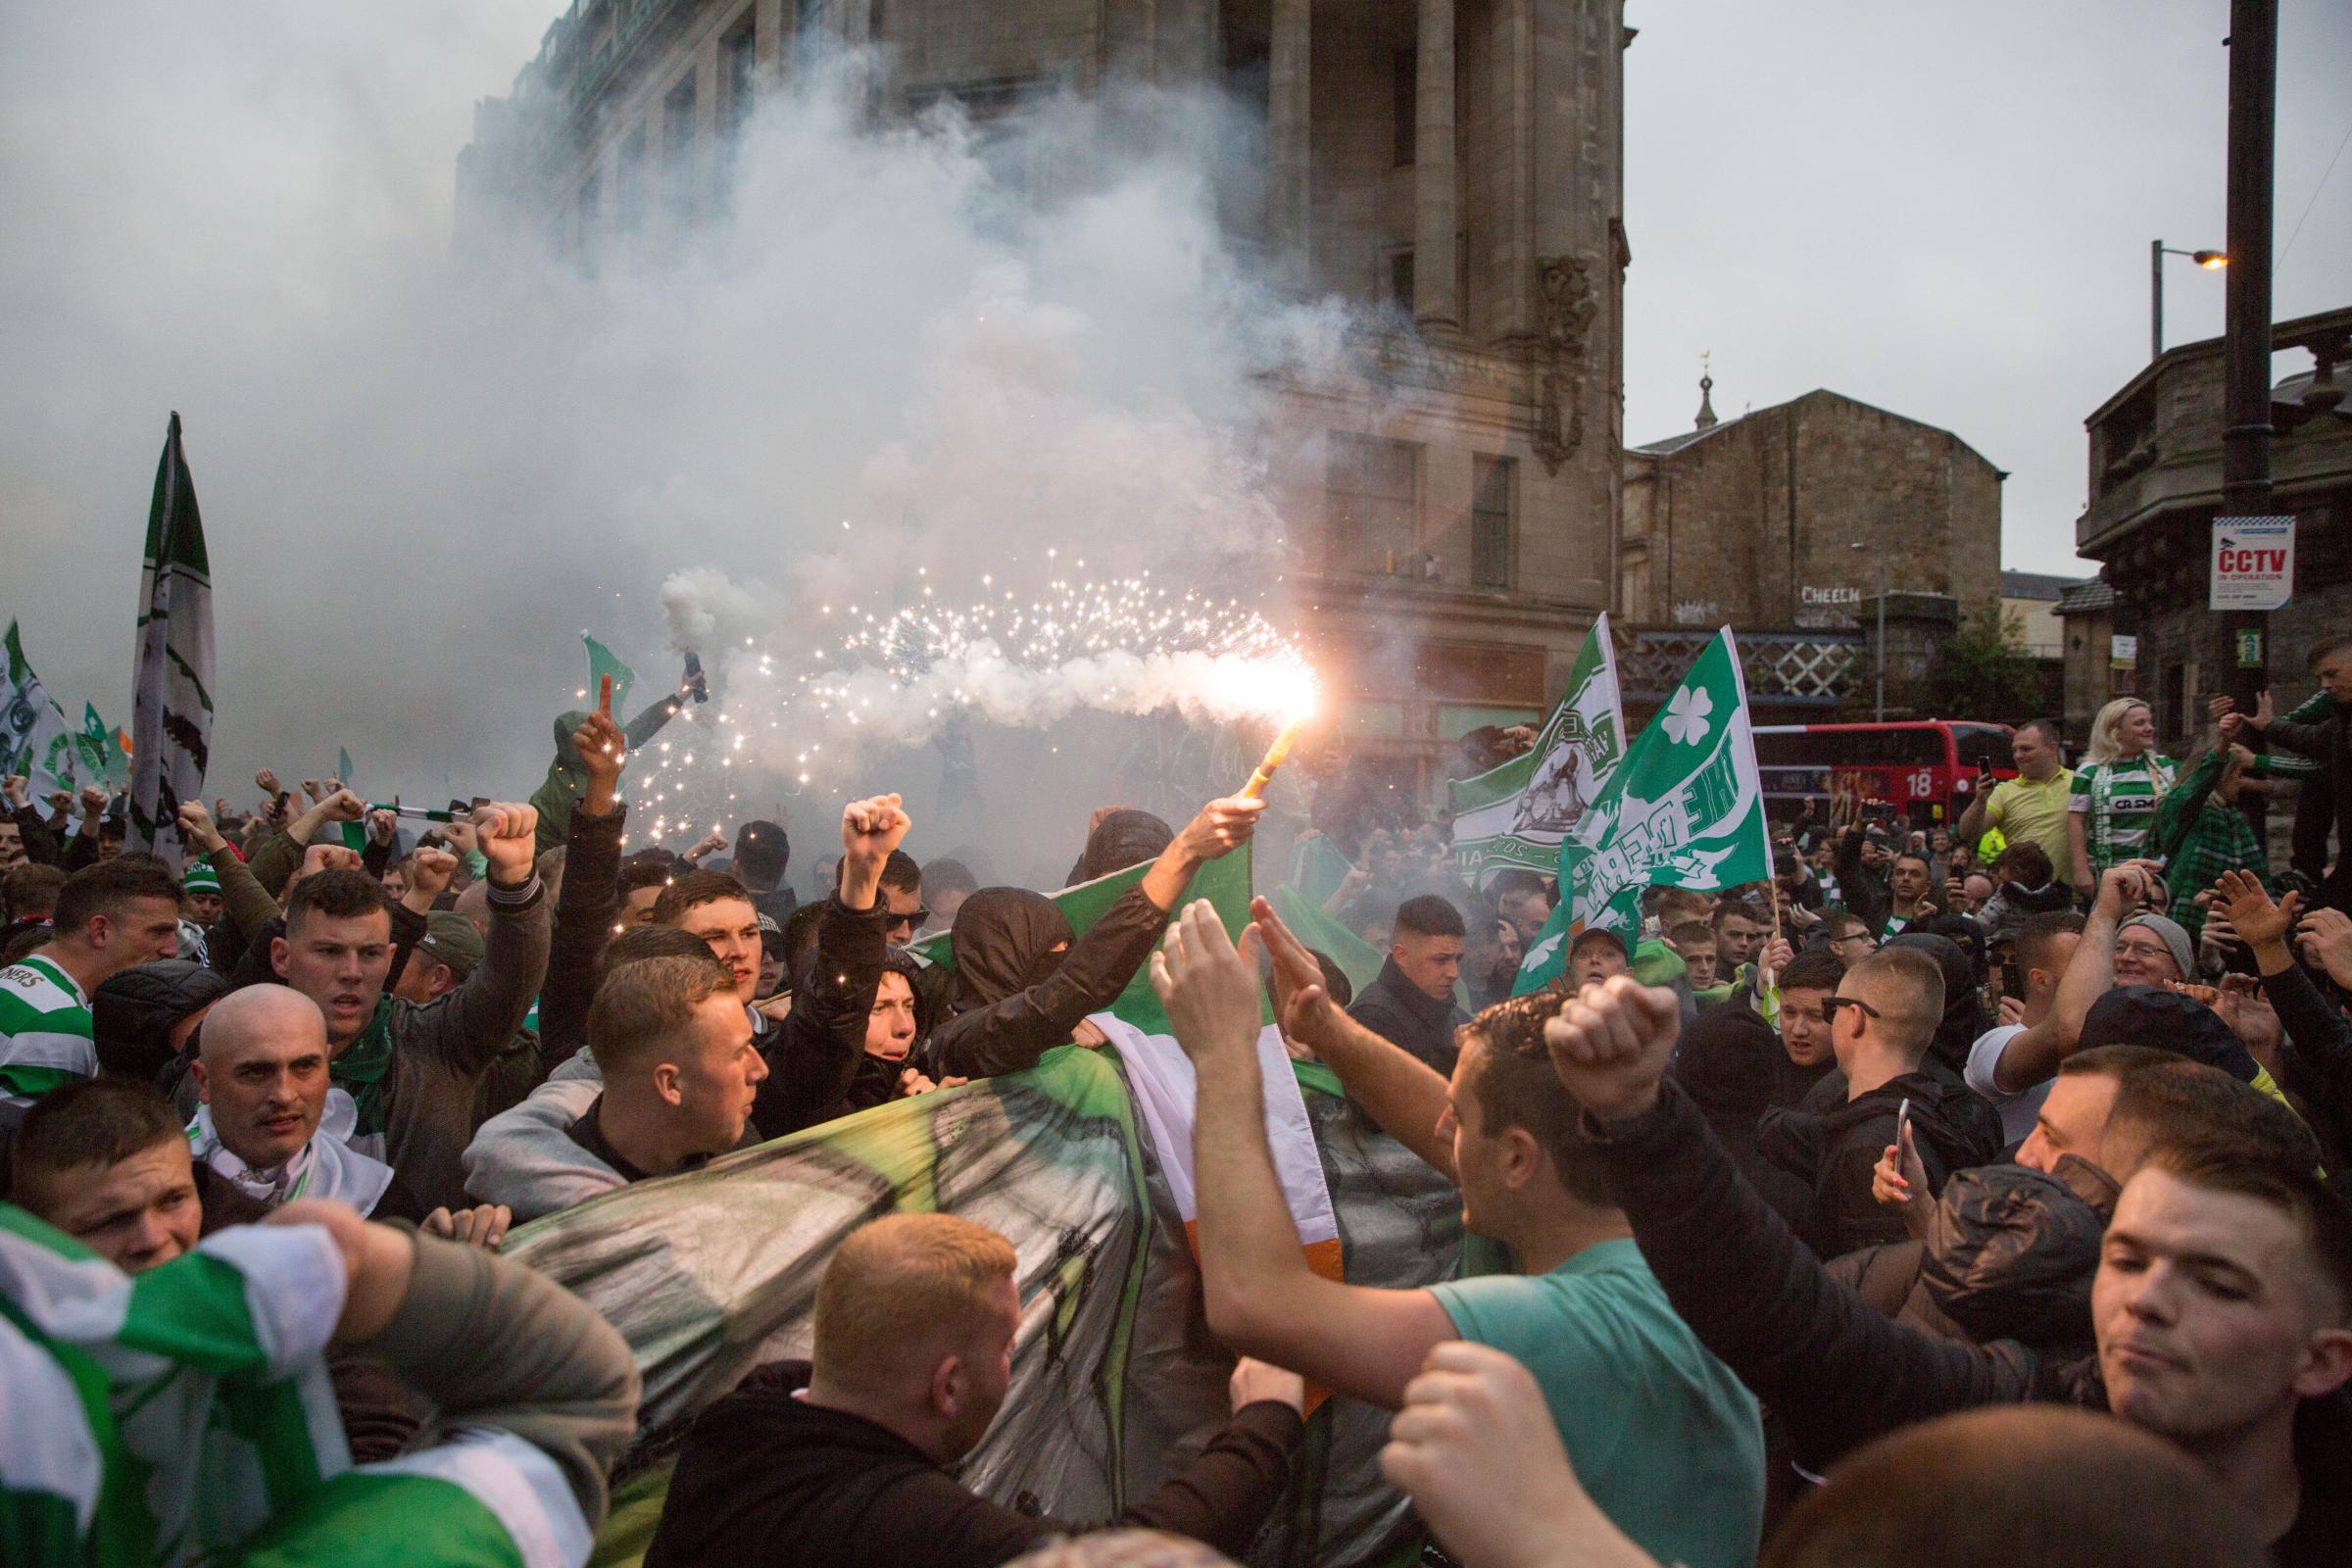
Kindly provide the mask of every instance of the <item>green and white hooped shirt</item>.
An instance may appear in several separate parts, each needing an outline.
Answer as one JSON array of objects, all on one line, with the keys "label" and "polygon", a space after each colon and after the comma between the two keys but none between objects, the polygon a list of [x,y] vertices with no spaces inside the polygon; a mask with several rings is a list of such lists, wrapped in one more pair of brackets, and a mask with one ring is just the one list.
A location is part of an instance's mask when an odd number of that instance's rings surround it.
[{"label": "green and white hooped shirt", "polygon": [[435,1563],[480,1568],[578,1568],[592,1548],[591,1531],[557,1463],[512,1432],[462,1427],[435,1448],[354,1469],[320,1353],[341,1312],[348,1281],[342,1255],[321,1226],[229,1226],[172,1262],[131,1277],[16,1206],[0,1203],[0,1387],[39,1418],[0,1422],[0,1537],[11,1568],[240,1563],[254,1568],[331,1563],[350,1568]]},{"label": "green and white hooped shirt", "polygon": [[2103,763],[2083,763],[2075,770],[2069,796],[2069,811],[2085,815],[2085,842],[2093,876],[2124,860],[2144,857],[2149,845],[2159,800],[2176,782],[2177,770],[2170,761],[2152,751]]},{"label": "green and white hooped shirt", "polygon": [[75,1079],[93,1077],[97,1072],[89,1000],[71,976],[50,959],[34,954],[0,971],[0,1102],[28,1105],[50,1091]]}]

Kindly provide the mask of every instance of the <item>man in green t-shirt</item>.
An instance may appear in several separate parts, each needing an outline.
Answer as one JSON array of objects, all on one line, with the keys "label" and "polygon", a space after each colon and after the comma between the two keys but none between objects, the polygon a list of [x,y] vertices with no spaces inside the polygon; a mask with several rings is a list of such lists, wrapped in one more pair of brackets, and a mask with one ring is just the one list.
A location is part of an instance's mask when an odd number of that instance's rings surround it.
[{"label": "man in green t-shirt", "polygon": [[[1577,1108],[1549,1063],[1542,1029],[1567,999],[1548,989],[1490,1006],[1459,1032],[1460,1054],[1450,1083],[1416,1057],[1348,1020],[1323,994],[1318,963],[1259,899],[1239,954],[1205,901],[1187,907],[1152,960],[1152,978],[1197,1076],[1197,1231],[1210,1330],[1231,1348],[1302,1373],[1311,1381],[1394,1410],[1435,1348],[1461,1339],[1493,1346],[1524,1363],[1542,1387],[1574,1470],[1609,1520],[1658,1560],[1704,1568],[1752,1563],[1763,1514],[1764,1457],[1754,1398],[1672,1311],[1576,1129]],[[1266,1134],[1257,1046],[1261,1009],[1256,954],[1261,944],[1272,955],[1277,1017],[1288,1039],[1312,1050],[1381,1127],[1461,1187],[1465,1227],[1509,1249],[1527,1272],[1456,1281],[1426,1290],[1379,1290],[1324,1279],[1310,1268],[1277,1178]]]},{"label": "man in green t-shirt", "polygon": [[2036,718],[2017,727],[2012,738],[2012,757],[2019,775],[1978,795],[1956,824],[1956,835],[1962,843],[1976,845],[1988,830],[1998,830],[2006,843],[2032,840],[2048,855],[2054,867],[2071,863],[2071,848],[2067,820],[2073,772],[2062,764],[2061,730],[2050,720]]}]

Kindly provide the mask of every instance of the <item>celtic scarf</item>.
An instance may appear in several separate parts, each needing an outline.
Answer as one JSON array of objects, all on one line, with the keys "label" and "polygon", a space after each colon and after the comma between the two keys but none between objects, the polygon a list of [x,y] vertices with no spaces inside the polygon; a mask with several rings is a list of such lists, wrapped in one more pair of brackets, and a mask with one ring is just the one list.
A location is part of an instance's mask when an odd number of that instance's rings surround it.
[{"label": "celtic scarf", "polygon": [[388,1086],[384,1083],[393,1054],[389,1026],[393,1003],[389,996],[380,998],[378,1008],[364,1031],[329,1065],[330,1083],[347,1091],[357,1107],[357,1121],[349,1142],[364,1152],[380,1153],[384,1146],[388,1109]]}]

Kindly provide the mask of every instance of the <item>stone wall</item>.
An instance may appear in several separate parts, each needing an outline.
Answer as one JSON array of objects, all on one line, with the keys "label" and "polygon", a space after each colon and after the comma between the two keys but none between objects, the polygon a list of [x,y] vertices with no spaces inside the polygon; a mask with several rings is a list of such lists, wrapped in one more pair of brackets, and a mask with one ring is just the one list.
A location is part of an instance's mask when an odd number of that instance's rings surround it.
[{"label": "stone wall", "polygon": [[1667,450],[1634,451],[1627,458],[1626,542],[1629,560],[1620,590],[1627,619],[1646,623],[1852,627],[1862,602],[1878,592],[1878,545],[1886,546],[1888,590],[1948,596],[1964,618],[1999,602],[2001,472],[1950,432],[1822,390],[1787,404],[1755,412]]}]

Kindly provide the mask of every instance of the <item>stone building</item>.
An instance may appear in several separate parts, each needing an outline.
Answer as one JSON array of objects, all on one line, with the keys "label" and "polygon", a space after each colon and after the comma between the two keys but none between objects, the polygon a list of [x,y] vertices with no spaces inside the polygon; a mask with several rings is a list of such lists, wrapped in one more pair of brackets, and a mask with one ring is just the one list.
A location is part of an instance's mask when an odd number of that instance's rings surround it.
[{"label": "stone building", "polygon": [[[1764,702],[1818,709],[1857,695],[1858,672],[1872,664],[1878,594],[1887,593],[1889,715],[1901,712],[1904,680],[1924,672],[1935,646],[1960,621],[2001,603],[2001,471],[1951,432],[1824,390],[1720,421],[1711,406],[1712,378],[1702,378],[1700,408],[1692,430],[1627,452],[1618,581],[1620,611],[1627,626],[1711,628],[1724,622],[1760,637],[1749,658],[1751,690]],[[1798,677],[1837,665],[1838,648],[1851,648],[1849,677],[1840,683]],[[1779,690],[1758,675],[1788,674]],[[1793,659],[1805,669],[1782,670]]]},{"label": "stone building", "polygon": [[[2196,736],[2207,697],[2234,683],[2238,654],[2221,618],[2208,611],[2212,521],[2221,508],[2224,341],[2212,339],[2172,348],[2132,376],[2087,419],[2090,499],[2076,527],[2079,552],[2103,564],[2100,575],[2112,592],[2114,634],[2132,639],[2131,681],[2113,686],[2150,700],[2165,746],[2183,747]],[[2267,616],[2267,680],[2287,705],[2313,691],[2306,661],[2322,633],[2352,629],[2352,426],[2337,370],[2352,359],[2352,306],[2275,324],[2274,352],[2303,366],[2272,388],[2273,514],[2296,517],[2290,603]],[[2082,724],[2098,705],[2085,690]],[[2079,714],[2070,689],[2069,727]]]},{"label": "stone building", "polygon": [[536,221],[555,243],[587,253],[645,222],[651,203],[688,220],[720,199],[728,134],[817,39],[885,46],[892,66],[876,106],[885,119],[953,98],[978,118],[1012,112],[1041,93],[1093,91],[1120,76],[1225,91],[1264,123],[1263,203],[1231,215],[1237,241],[1292,289],[1393,310],[1394,330],[1367,332],[1362,374],[1292,393],[1287,449],[1304,455],[1275,475],[1278,500],[1306,551],[1294,575],[1358,755],[1390,759],[1399,787],[1432,788],[1431,762],[1464,729],[1539,712],[1615,587],[1621,447],[1622,285],[1630,255],[1621,220],[1622,53],[1630,38],[1619,0],[574,0],[505,99],[484,103],[460,166],[459,245],[496,209]]}]

